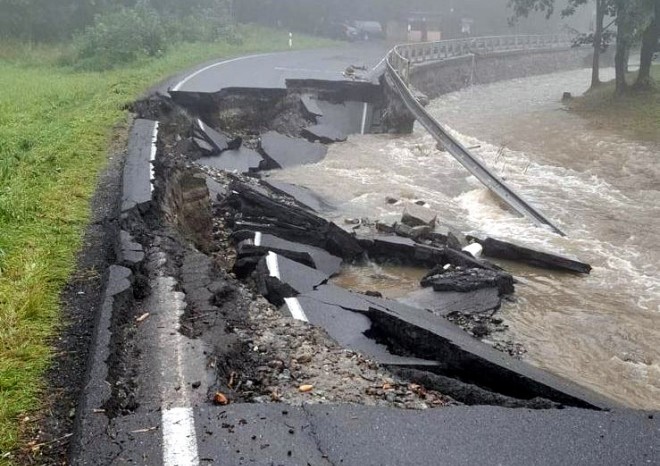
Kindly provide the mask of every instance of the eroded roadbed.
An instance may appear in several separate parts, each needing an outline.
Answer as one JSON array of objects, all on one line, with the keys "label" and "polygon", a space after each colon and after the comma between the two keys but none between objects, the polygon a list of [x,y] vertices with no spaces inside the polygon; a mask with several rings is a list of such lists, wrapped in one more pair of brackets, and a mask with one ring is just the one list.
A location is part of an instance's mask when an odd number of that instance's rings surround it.
[{"label": "eroded roadbed", "polygon": [[[341,134],[383,127],[387,102],[376,86],[365,83],[304,82],[293,83],[289,90],[231,90],[209,95],[180,93],[173,98],[152,98],[135,105],[140,117],[129,154],[116,257],[99,328],[93,367],[78,417],[78,440],[73,452],[73,464],[243,464],[426,464],[442,450],[450,464],[477,461],[528,464],[532,458],[558,451],[573,461],[577,452],[589,463],[619,454],[614,440],[625,430],[638,441],[638,458],[655,458],[654,441],[659,433],[656,419],[640,413],[609,413],[614,402],[578,385],[524,363],[481,340],[499,325],[495,313],[514,291],[515,278],[492,263],[471,254],[463,239],[437,226],[435,219],[409,205],[399,225],[360,224],[356,230],[338,226],[321,215],[330,206],[307,189],[261,181],[258,171],[318,161]],[[429,270],[420,287],[402,303],[371,293],[357,293],[329,283],[347,265],[368,262],[414,265]],[[320,134],[318,126],[344,122]],[[546,254],[543,263],[565,263]],[[512,248],[529,261],[530,251]],[[137,142],[146,134],[151,136],[146,147]],[[454,325],[460,318],[470,324]],[[360,110],[362,120],[351,117]]]}]

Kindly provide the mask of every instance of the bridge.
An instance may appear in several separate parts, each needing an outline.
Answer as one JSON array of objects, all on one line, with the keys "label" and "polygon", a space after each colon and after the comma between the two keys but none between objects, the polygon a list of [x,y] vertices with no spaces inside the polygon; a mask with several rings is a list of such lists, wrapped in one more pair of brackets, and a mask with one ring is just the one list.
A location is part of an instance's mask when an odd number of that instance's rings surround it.
[{"label": "bridge", "polygon": [[519,195],[456,139],[437,121],[429,114],[418,100],[410,85],[411,71],[415,65],[433,62],[440,62],[457,58],[474,57],[480,54],[489,54],[533,50],[546,50],[568,48],[571,43],[570,37],[561,35],[526,35],[524,36],[509,36],[487,37],[451,40],[435,42],[398,45],[389,52],[386,58],[386,74],[406,106],[420,124],[453,156],[472,174],[492,192],[519,214],[528,218],[537,225],[549,228],[557,234],[565,236],[564,232],[551,222],[548,218]]}]

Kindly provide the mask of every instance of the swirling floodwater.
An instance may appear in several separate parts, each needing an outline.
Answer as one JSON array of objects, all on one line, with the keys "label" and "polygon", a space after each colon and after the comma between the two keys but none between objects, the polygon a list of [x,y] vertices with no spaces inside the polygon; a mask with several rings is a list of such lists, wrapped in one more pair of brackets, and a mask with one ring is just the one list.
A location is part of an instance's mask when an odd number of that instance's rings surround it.
[{"label": "swirling floodwater", "polygon": [[[501,264],[518,278],[515,302],[504,304],[501,314],[509,326],[511,338],[527,347],[525,360],[609,396],[633,408],[660,409],[660,162],[660,143],[633,141],[594,125],[566,110],[559,100],[565,91],[578,95],[586,90],[591,74],[587,69],[478,86],[443,96],[430,104],[429,111],[524,197],[569,235],[562,238],[504,209],[490,193],[447,153],[437,150],[435,142],[420,126],[407,136],[373,135],[353,136],[345,143],[334,145],[323,162],[270,173],[271,178],[307,186],[328,200],[336,209],[326,215],[341,224],[344,217],[364,217],[394,221],[400,218],[402,207],[385,203],[387,195],[401,199],[423,199],[437,212],[442,221],[466,233],[492,236],[579,258],[593,265],[593,272],[587,276],[559,273],[511,263]],[[343,283],[354,281],[364,289],[377,288],[379,276],[396,282],[396,270],[381,270],[360,279],[361,272],[351,269]],[[403,283],[413,288],[418,277],[416,272],[404,273]],[[396,298],[403,293],[397,289],[389,294]]]}]

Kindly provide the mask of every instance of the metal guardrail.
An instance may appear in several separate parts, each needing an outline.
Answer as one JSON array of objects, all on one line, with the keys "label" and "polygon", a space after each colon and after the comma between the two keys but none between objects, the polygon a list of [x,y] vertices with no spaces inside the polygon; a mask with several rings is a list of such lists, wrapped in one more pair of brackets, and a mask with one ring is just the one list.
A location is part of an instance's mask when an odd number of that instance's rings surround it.
[{"label": "metal guardrail", "polygon": [[570,47],[570,37],[553,35],[555,36],[510,36],[463,39],[428,43],[400,45],[391,50],[386,59],[388,73],[392,80],[397,91],[407,107],[423,127],[439,142],[467,169],[488,188],[518,213],[532,220],[537,225],[548,226],[555,232],[565,237],[565,234],[540,212],[528,203],[455,139],[434,119],[416,99],[407,84],[409,77],[411,64],[443,60],[449,58],[474,55],[476,51],[483,53],[491,53],[510,50],[519,50],[565,48]]},{"label": "metal guardrail", "polygon": [[440,61],[445,59],[475,55],[510,51],[545,50],[556,48],[568,48],[572,43],[572,36],[554,34],[552,35],[524,35],[502,36],[482,37],[448,40],[434,42],[414,43],[398,45],[393,50],[392,64],[399,73],[407,73],[411,65],[432,61]]}]

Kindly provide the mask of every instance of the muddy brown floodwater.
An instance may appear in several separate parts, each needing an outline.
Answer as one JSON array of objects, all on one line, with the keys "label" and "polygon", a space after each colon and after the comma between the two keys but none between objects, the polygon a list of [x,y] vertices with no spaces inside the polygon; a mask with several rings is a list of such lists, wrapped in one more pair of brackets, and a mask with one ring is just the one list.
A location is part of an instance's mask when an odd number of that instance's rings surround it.
[{"label": "muddy brown floodwater", "polygon": [[[598,128],[564,109],[559,99],[565,90],[577,96],[586,90],[590,75],[588,69],[479,86],[440,97],[429,105],[430,112],[448,127],[481,158],[569,235],[565,239],[539,228],[501,208],[485,188],[446,153],[437,150],[432,139],[418,126],[412,135],[398,137],[383,135],[355,136],[333,147],[324,162],[273,173],[273,178],[305,185],[330,200],[337,209],[327,215],[341,222],[344,217],[364,217],[397,220],[402,207],[385,203],[385,196],[427,201],[442,219],[466,232],[486,234],[578,257],[594,266],[591,275],[584,277],[541,270],[515,264],[503,264],[519,279],[516,302],[504,304],[502,314],[511,330],[512,338],[527,346],[527,361],[569,378],[637,408],[660,409],[660,163],[660,144],[637,142]],[[384,295],[401,296],[401,285],[414,285],[415,274],[404,271],[401,283],[389,287],[387,275],[396,275],[397,271],[375,270],[362,275],[351,268],[344,281],[360,289],[373,289],[384,283]]]}]

